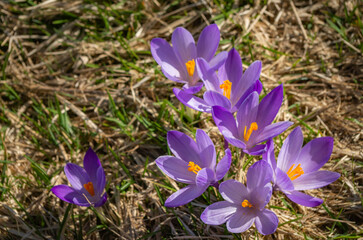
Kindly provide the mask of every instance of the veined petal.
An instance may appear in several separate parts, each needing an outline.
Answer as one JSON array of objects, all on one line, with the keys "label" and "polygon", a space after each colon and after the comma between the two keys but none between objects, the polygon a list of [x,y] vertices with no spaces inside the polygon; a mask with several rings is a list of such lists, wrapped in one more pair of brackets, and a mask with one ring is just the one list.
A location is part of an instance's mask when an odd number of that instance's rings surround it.
[{"label": "veined petal", "polygon": [[208,105],[211,106],[220,106],[228,110],[231,109],[231,103],[228,98],[222,95],[221,93],[213,91],[206,91],[203,96],[203,98]]},{"label": "veined petal", "polygon": [[[237,112],[236,119],[237,119],[238,129],[238,135],[242,137],[240,138],[243,139],[245,126],[248,130],[249,129],[252,122],[256,122],[256,117],[258,110],[259,97],[257,92],[254,92],[249,95],[241,105]],[[258,131],[253,131],[251,135],[251,138],[255,136]],[[260,126],[258,126],[258,129],[260,129]]]},{"label": "veined petal", "polygon": [[196,141],[199,151],[200,157],[203,161],[205,165],[205,167],[207,167],[211,169],[215,169],[216,163],[216,152],[215,147],[212,141],[208,135],[202,130],[201,129],[197,129],[196,134]]},{"label": "veined petal", "polygon": [[197,55],[195,43],[193,36],[191,35],[189,31],[182,27],[177,27],[174,31],[172,35],[172,43],[174,52],[177,57],[178,57],[181,64],[184,64],[190,60],[195,59],[196,59]]},{"label": "veined petal", "polygon": [[196,185],[189,185],[172,194],[165,202],[165,206],[168,207],[176,207],[184,205],[190,202],[196,198],[203,194],[203,193],[208,187],[208,185],[207,185],[203,187],[199,187]]},{"label": "veined petal", "polygon": [[202,168],[206,167],[203,161],[201,161],[199,154],[199,150],[197,145],[196,143],[192,138],[185,134],[181,132],[177,131],[168,131],[167,135],[167,139],[168,145],[173,154],[178,158],[186,162],[192,161],[197,164]]},{"label": "veined petal", "polygon": [[100,200],[94,204],[94,207],[99,207],[103,205],[104,205],[107,200],[107,193],[103,193],[105,194],[100,198]]},{"label": "veined petal", "polygon": [[340,176],[340,174],[336,172],[326,171],[317,171],[315,172],[305,173],[303,174],[299,177],[292,181],[292,182],[294,186],[295,190],[305,190],[314,189],[318,188],[323,187],[337,180]]},{"label": "veined petal", "polygon": [[206,27],[205,27],[201,33],[197,43],[197,56],[205,59],[209,62],[213,57],[218,47],[220,39],[220,32],[217,25],[216,24],[212,24]]},{"label": "veined petal", "polygon": [[281,122],[274,123],[265,127],[259,131],[257,132],[257,136],[252,134],[251,137],[251,142],[254,142],[255,144],[260,143],[277,136],[283,132],[289,127],[293,124],[293,122],[285,121]]},{"label": "veined petal", "polygon": [[279,221],[278,218],[275,213],[267,209],[263,209],[265,210],[258,212],[258,213],[255,220],[255,225],[257,229],[260,233],[264,235],[268,235],[273,233],[276,231],[278,224]]},{"label": "veined petal", "polygon": [[189,107],[198,111],[211,113],[211,106],[210,106],[202,99],[186,92],[181,90],[177,88],[174,88],[173,91],[176,97],[177,97],[180,102]]},{"label": "veined petal", "polygon": [[223,81],[228,80],[232,82],[232,92],[231,96],[233,99],[233,95],[236,94],[238,95],[238,92],[242,89],[236,89],[237,85],[238,87],[238,82],[242,80],[242,71],[243,73],[242,62],[241,57],[236,49],[232,48],[228,53],[228,56],[225,62],[224,67],[225,71],[225,75],[220,75],[221,79],[219,80]]},{"label": "veined petal", "polygon": [[289,192],[294,190],[294,185],[291,180],[286,173],[287,172],[283,172],[281,169],[277,168],[275,169],[276,175],[276,179],[274,183],[275,183],[279,191],[285,191]]},{"label": "veined petal", "polygon": [[278,156],[277,167],[281,169],[282,171],[287,172],[295,160],[299,155],[303,142],[303,137],[302,132],[300,127],[297,127],[291,132],[285,140],[280,151]]},{"label": "veined petal", "polygon": [[249,195],[249,199],[252,205],[256,207],[257,209],[262,210],[263,210],[270,200],[272,195],[273,189],[272,190],[272,185],[270,182],[263,186],[250,190]]},{"label": "veined petal", "polygon": [[314,207],[318,206],[323,203],[323,200],[319,198],[316,198],[306,194],[302,193],[298,191],[294,191],[289,194],[287,194],[285,193],[288,198],[292,201],[300,205],[308,207]]},{"label": "veined petal", "polygon": [[302,148],[300,153],[298,159],[296,159],[296,163],[301,163],[302,170],[306,173],[313,172],[319,170],[329,159],[331,155],[333,149],[333,145],[334,139],[331,137],[320,137],[322,138],[317,138],[312,140],[309,142]]},{"label": "veined petal", "polygon": [[216,180],[218,181],[222,179],[228,171],[230,168],[231,163],[232,159],[231,153],[230,149],[226,149],[225,151],[225,155],[218,163],[216,169]]},{"label": "veined petal", "polygon": [[85,169],[92,182],[95,183],[97,182],[97,172],[100,167],[102,168],[100,161],[98,157],[94,151],[93,152],[92,148],[89,148],[85,155],[83,162],[84,169]]},{"label": "veined petal", "polygon": [[256,83],[249,87],[243,94],[239,99],[234,99],[234,102],[232,102],[232,106],[233,104],[235,109],[236,108],[238,110],[243,102],[244,102],[251,93],[256,92],[258,93],[258,95],[261,93],[262,89],[262,83],[258,80],[257,79]]},{"label": "veined petal", "polygon": [[240,233],[245,231],[250,228],[253,223],[255,220],[255,215],[254,215],[247,209],[241,207],[241,208],[238,209],[235,214],[232,215],[227,221],[227,230],[233,233]]},{"label": "veined petal", "polygon": [[266,145],[264,144],[259,144],[261,145],[257,145],[251,148],[247,148],[243,150],[246,153],[250,155],[258,156],[261,155],[266,152]]},{"label": "veined petal", "polygon": [[84,168],[72,163],[67,163],[65,167],[64,168],[65,173],[69,181],[74,189],[79,191],[83,191],[84,188],[83,185],[91,181],[91,180]]},{"label": "veined petal", "polygon": [[100,196],[104,191],[106,183],[105,174],[103,169],[102,166],[100,166],[97,171],[96,175],[96,179],[95,183],[93,180],[94,187],[95,187],[94,189],[97,195]]},{"label": "veined petal", "polygon": [[204,168],[200,170],[196,176],[196,185],[199,187],[203,188],[206,186],[208,187],[211,183],[215,181],[215,175],[214,171],[208,168]]},{"label": "veined petal", "polygon": [[188,162],[185,161],[175,157],[169,156],[160,156],[155,160],[156,164],[162,172],[171,178],[177,181],[184,183],[191,184],[195,184],[196,175],[193,171],[188,171]]},{"label": "veined petal", "polygon": [[260,128],[261,125],[261,129],[265,127],[266,126],[270,125],[275,118],[281,106],[283,99],[283,87],[284,86],[280,85],[279,86],[275,88],[260,101],[257,117],[257,122]]},{"label": "veined petal", "polygon": [[220,86],[220,82],[214,69],[211,69],[208,63],[205,59],[201,58],[198,58],[196,61],[196,66],[198,74],[202,80],[205,86],[207,91],[210,90],[216,91],[217,92],[221,91]]},{"label": "veined petal", "polygon": [[183,91],[188,94],[193,94],[197,93],[201,90],[204,85],[203,82],[199,82],[197,83],[195,84],[197,85],[190,86],[189,83],[187,83],[183,86],[182,91]]},{"label": "veined petal", "polygon": [[262,159],[268,162],[274,171],[276,169],[277,165],[276,166],[276,161],[274,153],[274,143],[272,139],[271,139],[267,141],[266,146],[266,152],[262,155]]},{"label": "veined petal", "polygon": [[225,201],[220,201],[208,206],[203,212],[201,215],[201,219],[205,224],[214,225],[219,225],[224,223],[237,211],[237,207],[235,204]]},{"label": "veined petal", "polygon": [[248,191],[246,187],[243,184],[236,180],[231,179],[221,183],[219,187],[219,191],[223,198],[227,201],[237,205],[240,205],[243,201],[248,195]]},{"label": "veined petal", "polygon": [[71,187],[70,187],[66,185],[56,185],[58,186],[54,186],[51,190],[57,197],[66,202],[74,204],[81,206],[90,206],[89,202],[86,199],[82,194]]},{"label": "veined petal", "polygon": [[248,170],[247,173],[247,189],[250,191],[261,188],[267,184],[268,182],[272,181],[273,177],[272,169],[271,167],[266,161],[260,160],[252,165]]},{"label": "veined petal", "polygon": [[219,53],[209,61],[209,65],[211,69],[216,70],[222,66],[226,60],[228,55],[228,53],[227,51],[223,51]]}]

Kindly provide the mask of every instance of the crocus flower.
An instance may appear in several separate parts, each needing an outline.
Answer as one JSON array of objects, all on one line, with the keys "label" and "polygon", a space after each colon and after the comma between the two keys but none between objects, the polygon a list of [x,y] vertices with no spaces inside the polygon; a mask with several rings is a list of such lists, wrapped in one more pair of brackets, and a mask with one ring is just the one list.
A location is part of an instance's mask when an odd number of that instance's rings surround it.
[{"label": "crocus flower", "polygon": [[211,24],[203,29],[196,46],[193,36],[186,29],[179,27],[175,29],[172,35],[172,48],[168,42],[160,38],[155,38],[151,40],[151,53],[155,60],[161,67],[162,71],[167,78],[175,82],[185,83],[184,88],[191,92],[196,93],[202,88],[203,84],[200,81],[198,84],[199,77],[195,70],[196,58],[204,58],[213,68],[217,69],[225,60],[227,56],[227,52],[222,52],[215,56],[214,56],[218,47],[220,39],[220,33],[216,24]]},{"label": "crocus flower", "polygon": [[57,197],[66,202],[74,204],[81,206],[89,206],[100,207],[105,203],[107,199],[107,195],[104,191],[105,186],[106,182],[105,178],[105,174],[99,159],[94,151],[90,148],[89,148],[84,158],[83,164],[84,168],[72,163],[67,163],[64,169],[66,175],[72,187],[65,185],[60,185],[54,186],[51,190]]},{"label": "crocus flower", "polygon": [[272,186],[270,182],[272,179],[272,170],[268,163],[262,160],[260,160],[250,167],[247,173],[247,187],[241,183],[235,180],[228,180],[220,184],[219,191],[224,199],[225,201],[216,202],[206,208],[202,213],[201,218],[204,223],[211,225],[219,225],[226,222],[228,231],[235,233],[240,233],[246,231],[254,222],[257,229],[261,234],[266,235],[271,234],[276,231],[278,224],[278,219],[275,213],[265,208],[265,207],[270,200],[272,193]]},{"label": "crocus flower", "polygon": [[167,140],[170,150],[176,156],[161,156],[156,159],[156,163],[160,170],[165,174],[176,181],[187,184],[189,185],[174,193],[166,200],[165,205],[167,207],[177,207],[188,203],[199,196],[211,185],[217,186],[219,180],[221,180],[228,171],[231,163],[231,151],[228,149],[225,150],[225,155],[217,165],[216,162],[216,151],[213,143],[206,133],[202,130],[198,129],[196,133],[196,142],[184,133],[177,131],[169,131],[167,134]]},{"label": "crocus flower", "polygon": [[212,108],[212,114],[215,123],[228,142],[233,145],[241,149],[246,153],[253,155],[262,155],[265,151],[265,144],[259,144],[280,134],[288,128],[293,123],[288,121],[271,124],[279,110],[283,99],[283,87],[280,85],[274,89],[259,102],[259,96],[257,92],[251,93],[244,101],[239,108],[235,119],[229,111],[222,107],[216,106]]},{"label": "crocus flower", "polygon": [[277,165],[274,154],[274,146],[272,140],[268,141],[267,146],[267,150],[263,157],[271,166],[274,172],[274,177],[273,181],[274,185],[274,189],[284,192],[290,200],[298,204],[309,207],[314,207],[323,203],[323,200],[300,192],[300,190],[306,190],[319,188],[327,185],[335,181],[340,177],[339,173],[328,171],[318,171],[329,159],[331,155],[333,147],[333,137],[323,137],[317,138],[309,142],[302,148],[303,136],[300,127],[296,127],[289,135],[284,142],[278,156]]},{"label": "crocus flower", "polygon": [[197,66],[198,74],[201,78],[205,86],[206,90],[203,96],[203,99],[195,96],[191,93],[185,90],[175,88],[172,90],[181,103],[189,107],[198,111],[207,112],[211,112],[213,106],[220,106],[231,112],[236,112],[243,101],[251,92],[256,91],[260,93],[262,89],[262,85],[259,79],[261,71],[261,61],[254,61],[243,74],[242,60],[236,49],[229,50],[228,56],[225,62],[218,70],[218,74],[216,73],[215,68],[211,67],[205,59],[199,58],[197,60]]}]

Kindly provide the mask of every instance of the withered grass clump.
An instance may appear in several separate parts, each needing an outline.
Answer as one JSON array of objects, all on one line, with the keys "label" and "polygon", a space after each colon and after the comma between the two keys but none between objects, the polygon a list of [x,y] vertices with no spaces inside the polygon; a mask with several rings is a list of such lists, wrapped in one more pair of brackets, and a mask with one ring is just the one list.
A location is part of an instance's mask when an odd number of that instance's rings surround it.
[{"label": "withered grass clump", "polygon": [[[275,139],[278,147],[293,128],[300,124],[304,132],[305,143],[318,136],[331,136],[335,138],[333,156],[323,169],[341,172],[341,179],[328,186],[309,193],[325,200],[324,204],[316,208],[306,208],[292,203],[281,194],[271,200],[269,206],[279,216],[280,224],[275,234],[264,239],[298,239],[359,238],[363,228],[362,194],[363,124],[362,84],[363,74],[363,42],[362,1],[307,1],[250,1],[159,1],[155,0],[135,1],[19,1],[0,1],[0,78],[0,239],[7,239],[200,239],[246,239],[258,235],[254,228],[240,235],[230,235],[223,226],[205,226],[199,218],[204,208],[219,197],[213,189],[186,206],[170,209],[162,207],[166,197],[182,186],[168,180],[156,167],[154,161],[158,156],[167,154],[166,131],[174,129],[192,135],[196,127],[206,130],[220,150],[224,147],[222,138],[209,115],[196,113],[184,108],[171,92],[175,84],[165,78],[149,52],[149,43],[152,38],[159,37],[169,40],[173,29],[179,26],[186,27],[196,38],[206,25],[216,21],[220,29],[222,41],[219,50],[228,50],[234,47],[239,51],[246,66],[257,59],[263,62],[262,78],[266,93],[283,82],[285,91],[285,99],[277,121],[291,120],[295,123],[282,138]],[[109,202],[99,211],[64,204],[49,191],[53,185],[66,183],[63,167],[68,162],[80,164],[89,145],[93,147],[100,157],[106,173]],[[230,176],[244,182],[246,165],[235,154]]]}]

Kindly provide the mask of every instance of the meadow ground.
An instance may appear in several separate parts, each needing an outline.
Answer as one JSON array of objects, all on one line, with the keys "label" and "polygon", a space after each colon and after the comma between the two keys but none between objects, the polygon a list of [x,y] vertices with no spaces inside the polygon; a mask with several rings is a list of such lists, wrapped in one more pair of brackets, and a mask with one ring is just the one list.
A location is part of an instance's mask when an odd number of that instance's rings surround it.
[{"label": "meadow ground", "polygon": [[[67,0],[61,1],[5,0],[0,3],[0,239],[170,239],[316,239],[338,239],[363,237],[363,170],[363,117],[362,90],[363,68],[363,2],[358,0],[307,1],[269,0],[262,1],[190,0],[162,1],[158,0],[128,1]],[[261,80],[264,86],[262,96],[280,84],[284,84],[284,101],[276,121],[289,120],[295,123],[276,142],[277,149],[295,126],[302,126],[306,142],[320,136],[334,136],[334,150],[331,158],[323,169],[340,172],[342,178],[326,187],[308,192],[325,200],[324,204],[315,208],[302,207],[289,201],[283,194],[274,195],[268,206],[279,216],[280,224],[275,234],[264,237],[252,228],[242,234],[230,234],[224,226],[207,226],[200,221],[200,214],[207,205],[221,198],[211,186],[205,194],[189,204],[176,208],[165,208],[163,204],[167,197],[182,186],[164,176],[153,162],[158,156],[170,153],[166,144],[166,133],[170,130],[178,130],[193,136],[197,128],[207,131],[220,152],[223,148],[223,140],[209,115],[188,110],[179,103],[172,91],[176,84],[165,78],[150,53],[150,39],[159,37],[170,40],[172,31],[179,26],[185,27],[197,38],[204,27],[211,23],[217,23],[221,31],[220,51],[235,47],[241,55],[245,67],[255,60],[261,60],[263,65]],[[97,153],[105,169],[109,201],[99,210],[69,205],[55,197],[50,190],[56,184],[68,184],[63,169],[67,161],[82,165],[83,156],[91,145]],[[234,147],[233,164],[228,177],[244,181],[246,169],[258,158],[240,160]]]}]

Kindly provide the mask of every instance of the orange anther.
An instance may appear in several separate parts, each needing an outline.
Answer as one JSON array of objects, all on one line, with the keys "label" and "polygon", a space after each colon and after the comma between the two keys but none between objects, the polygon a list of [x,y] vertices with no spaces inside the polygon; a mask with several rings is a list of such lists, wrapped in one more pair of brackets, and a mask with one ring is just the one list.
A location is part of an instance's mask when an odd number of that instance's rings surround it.
[{"label": "orange anther", "polygon": [[92,182],[89,182],[83,185],[85,189],[89,192],[91,196],[94,196],[95,194],[93,184]]},{"label": "orange anther", "polygon": [[247,126],[245,126],[244,133],[244,140],[247,142],[249,139],[253,131],[258,130],[258,126],[256,122],[252,122],[249,129],[248,130],[247,132]]},{"label": "orange anther", "polygon": [[230,99],[231,92],[231,88],[232,84],[229,80],[226,80],[222,83],[224,84],[220,84],[220,89],[223,89],[223,96],[228,97],[226,98]]}]

